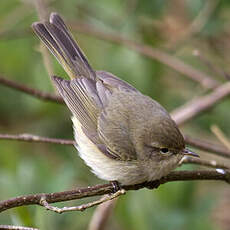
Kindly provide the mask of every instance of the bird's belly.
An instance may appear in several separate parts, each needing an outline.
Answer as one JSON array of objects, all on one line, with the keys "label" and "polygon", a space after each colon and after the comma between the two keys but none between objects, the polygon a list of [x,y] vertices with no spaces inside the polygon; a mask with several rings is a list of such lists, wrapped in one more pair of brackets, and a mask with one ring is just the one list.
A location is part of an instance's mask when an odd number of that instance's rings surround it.
[{"label": "bird's belly", "polygon": [[85,162],[99,178],[109,181],[117,181],[123,185],[127,185],[140,183],[145,181],[149,181],[159,179],[170,171],[175,168],[176,162],[174,164],[166,166],[155,162],[150,160],[146,161],[147,162],[142,161],[140,162],[135,160],[129,161],[124,161],[112,159],[107,156],[99,150],[95,144],[88,138],[82,130],[80,122],[74,117],[72,117],[74,132],[75,139],[77,143],[75,147],[76,147],[78,151],[80,156]]},{"label": "bird's belly", "polygon": [[76,147],[78,150],[80,156],[85,162],[92,170],[92,172],[102,179],[110,181],[117,181],[124,185],[140,183],[146,181],[148,177],[140,166],[137,161],[123,161],[112,159],[107,156],[99,150],[95,144],[85,135],[81,128],[81,125],[78,120],[74,117],[72,117],[73,124],[74,130],[74,134],[76,142],[77,142]]}]

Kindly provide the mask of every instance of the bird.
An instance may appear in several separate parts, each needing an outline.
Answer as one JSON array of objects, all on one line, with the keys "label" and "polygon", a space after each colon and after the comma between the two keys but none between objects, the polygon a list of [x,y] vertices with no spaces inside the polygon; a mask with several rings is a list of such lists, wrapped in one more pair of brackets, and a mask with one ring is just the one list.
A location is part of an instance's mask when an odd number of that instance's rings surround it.
[{"label": "bird", "polygon": [[92,68],[83,52],[71,34],[64,21],[58,13],[54,12],[50,14],[49,21],[37,22],[33,23],[32,27],[36,34],[56,58],[70,77],[70,80],[66,80],[60,77],[52,76],[52,80],[60,95],[64,100],[72,115],[72,120],[76,147],[80,156],[91,169],[93,173],[103,180],[111,181],[115,181],[122,185],[129,185],[136,184],[148,181],[158,180],[176,168],[185,155],[196,157],[199,156],[185,147],[185,142],[183,136],[177,126],[168,113],[160,104],[149,96],[145,95],[129,84],[111,73],[104,71],[97,71]]}]

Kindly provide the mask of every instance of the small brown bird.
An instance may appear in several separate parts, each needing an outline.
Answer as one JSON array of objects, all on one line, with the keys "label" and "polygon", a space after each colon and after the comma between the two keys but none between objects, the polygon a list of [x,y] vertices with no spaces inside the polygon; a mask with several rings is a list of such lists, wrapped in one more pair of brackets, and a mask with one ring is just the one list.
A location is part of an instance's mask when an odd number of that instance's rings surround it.
[{"label": "small brown bird", "polygon": [[72,118],[76,143],[80,156],[98,177],[105,180],[113,181],[117,181],[123,185],[135,184],[147,181],[156,180],[167,174],[176,167],[184,155],[199,156],[185,148],[185,144],[184,139],[177,126],[168,113],[159,103],[149,97],[142,94],[136,89],[127,83],[121,80],[112,74],[104,71],[97,71],[93,70],[82,51],[74,40],[60,16],[56,13],[51,13],[49,22],[36,22],[32,26],[37,35],[45,44],[57,59],[72,79],[68,81],[58,77],[52,77],[54,83],[63,99],[73,115]]}]

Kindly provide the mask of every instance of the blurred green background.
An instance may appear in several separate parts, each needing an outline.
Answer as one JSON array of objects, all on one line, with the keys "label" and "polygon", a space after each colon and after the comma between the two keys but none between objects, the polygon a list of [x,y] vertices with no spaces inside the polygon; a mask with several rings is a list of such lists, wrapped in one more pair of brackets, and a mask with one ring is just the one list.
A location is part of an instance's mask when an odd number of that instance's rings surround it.
[{"label": "blurred green background", "polygon": [[[49,12],[57,10],[68,22],[75,23],[84,22],[105,33],[113,33],[165,51],[213,77],[216,81],[224,82],[224,78],[216,74],[197,57],[193,56],[193,52],[196,48],[214,65],[218,66],[222,70],[230,73],[230,0],[167,0],[99,0],[95,1],[83,0],[51,0],[47,2]],[[156,190],[152,191],[145,189],[128,193],[119,199],[106,229],[157,229],[180,230],[187,229],[230,229],[230,204],[230,187],[222,182],[204,182],[181,182],[165,184]],[[0,200],[20,195],[33,193],[62,191],[77,187],[82,187],[104,182],[96,178],[80,158],[73,147],[50,144],[27,143],[23,142],[0,140]],[[194,82],[185,76],[158,62],[147,58],[125,47],[72,30],[74,35],[95,69],[109,71],[132,84],[142,92],[156,99],[170,111],[191,99],[203,94],[204,90],[198,83]],[[0,75],[23,84],[48,92],[54,92],[39,49],[39,40],[31,30],[30,25],[38,19],[32,0],[0,0]],[[70,113],[65,106],[39,100],[4,86],[0,85],[0,133],[16,134],[21,133],[30,133],[43,136],[73,139]],[[0,214],[0,224],[10,224],[37,227],[41,229],[80,229],[86,229],[94,212],[94,208],[81,212],[67,213],[60,215],[47,211],[43,207],[33,206],[10,209]],[[180,127],[183,133],[210,140],[215,140],[214,136],[210,131],[210,125],[217,124],[230,137],[229,111],[230,101],[227,99],[207,112]],[[67,76],[53,57],[54,73],[61,76]],[[80,204],[80,200],[56,205],[61,206]],[[196,19],[200,24],[194,26],[193,30],[189,31],[190,26]],[[202,156],[212,158],[202,152],[196,151]],[[195,167],[188,166],[183,168],[191,169]]]}]

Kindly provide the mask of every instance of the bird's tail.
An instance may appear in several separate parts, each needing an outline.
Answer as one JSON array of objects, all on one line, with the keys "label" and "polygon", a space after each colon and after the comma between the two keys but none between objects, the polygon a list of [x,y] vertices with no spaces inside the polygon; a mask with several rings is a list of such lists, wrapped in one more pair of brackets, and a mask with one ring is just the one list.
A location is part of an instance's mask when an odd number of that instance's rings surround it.
[{"label": "bird's tail", "polygon": [[68,74],[72,79],[78,77],[83,76],[87,78],[95,80],[96,75],[95,72],[87,61],[86,57],[77,44],[74,40],[67,27],[61,17],[56,13],[51,13],[49,21],[45,22],[36,22],[32,24],[32,27],[35,32],[57,59],[62,66]]}]

